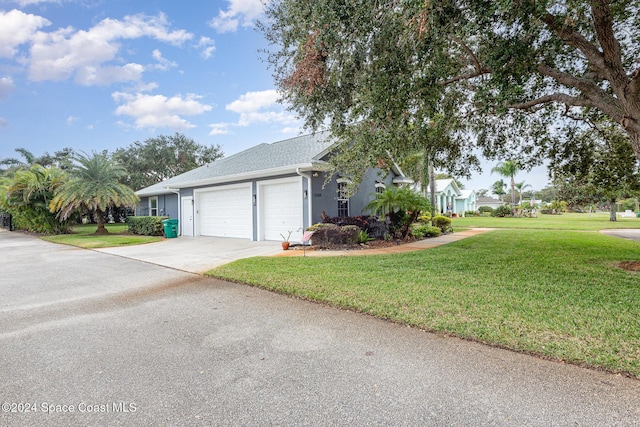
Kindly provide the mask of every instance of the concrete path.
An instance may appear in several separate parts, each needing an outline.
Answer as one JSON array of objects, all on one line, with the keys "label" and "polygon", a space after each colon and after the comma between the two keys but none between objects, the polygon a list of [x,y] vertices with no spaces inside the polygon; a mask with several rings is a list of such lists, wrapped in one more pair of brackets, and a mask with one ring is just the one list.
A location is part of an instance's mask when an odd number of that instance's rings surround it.
[{"label": "concrete path", "polygon": [[0,231],[0,253],[7,254],[0,265],[0,370],[2,374],[0,426],[181,426],[255,426],[272,425],[301,426],[637,426],[640,419],[640,381],[533,357],[423,331],[241,285],[234,284],[99,252],[52,244],[27,235]]},{"label": "concrete path", "polygon": [[600,231],[601,233],[630,240],[640,241],[640,229],[606,229]]}]

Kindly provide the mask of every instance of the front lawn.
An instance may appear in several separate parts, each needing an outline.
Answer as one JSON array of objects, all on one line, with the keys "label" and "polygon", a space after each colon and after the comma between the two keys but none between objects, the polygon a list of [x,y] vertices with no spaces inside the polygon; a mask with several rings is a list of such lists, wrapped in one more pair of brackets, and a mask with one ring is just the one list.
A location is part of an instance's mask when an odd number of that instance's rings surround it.
[{"label": "front lawn", "polygon": [[640,243],[590,232],[522,230],[497,230],[429,250],[390,255],[346,257],[263,257],[240,260],[211,270],[207,275],[245,283],[346,309],[354,310],[432,331],[453,335],[515,350],[640,377],[640,273],[622,270],[616,265],[623,261],[640,261]]},{"label": "front lawn", "polygon": [[452,218],[452,224],[455,230],[462,228],[507,228],[530,229],[563,230],[575,230],[594,231],[609,228],[640,228],[640,219],[636,218],[620,218],[615,222],[609,221],[609,213],[598,212],[593,214],[567,213],[559,215],[539,214],[534,218],[517,218],[507,217],[503,218],[486,216],[457,218]]},{"label": "front lawn", "polygon": [[162,240],[161,237],[144,236],[128,234],[126,224],[105,224],[105,226],[110,233],[109,235],[94,235],[97,228],[96,224],[87,224],[72,227],[72,234],[57,235],[51,236],[43,236],[42,239],[50,242],[70,245],[89,249],[120,246],[134,245],[155,242]]}]

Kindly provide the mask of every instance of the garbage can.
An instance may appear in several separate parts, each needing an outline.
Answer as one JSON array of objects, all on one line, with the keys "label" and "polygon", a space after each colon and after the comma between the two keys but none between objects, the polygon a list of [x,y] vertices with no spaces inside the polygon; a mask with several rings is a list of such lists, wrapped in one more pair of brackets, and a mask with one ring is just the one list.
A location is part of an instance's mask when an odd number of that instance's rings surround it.
[{"label": "garbage can", "polygon": [[166,238],[176,238],[178,235],[178,219],[168,219],[162,221]]}]

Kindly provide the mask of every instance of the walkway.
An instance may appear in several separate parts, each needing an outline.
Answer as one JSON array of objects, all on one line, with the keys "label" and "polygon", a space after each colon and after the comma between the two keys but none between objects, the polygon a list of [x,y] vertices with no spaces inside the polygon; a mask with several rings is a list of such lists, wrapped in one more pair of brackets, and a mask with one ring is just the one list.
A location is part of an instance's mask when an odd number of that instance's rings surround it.
[{"label": "walkway", "polygon": [[429,249],[457,241],[461,240],[465,238],[483,233],[495,229],[489,228],[476,228],[467,230],[413,242],[399,245],[373,249],[353,250],[293,250],[283,251],[275,256],[310,256],[314,257],[337,256],[353,256],[374,255],[398,253]]}]

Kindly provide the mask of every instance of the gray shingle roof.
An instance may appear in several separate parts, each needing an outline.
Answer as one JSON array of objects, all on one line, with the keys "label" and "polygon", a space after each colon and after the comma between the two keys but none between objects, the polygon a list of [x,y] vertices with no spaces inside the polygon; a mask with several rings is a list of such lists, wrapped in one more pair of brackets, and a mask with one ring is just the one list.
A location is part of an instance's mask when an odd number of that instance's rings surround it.
[{"label": "gray shingle roof", "polygon": [[314,163],[319,162],[321,158],[333,144],[328,132],[319,132],[315,134],[301,136],[269,144],[263,143],[243,151],[168,179],[162,182],[137,191],[137,195],[144,196],[167,193],[167,187],[176,188],[182,188],[194,186],[200,181],[204,184],[214,182],[223,181],[226,177],[230,178],[248,174],[269,176],[271,171],[275,169],[282,173],[287,171],[281,170],[290,167],[292,172],[298,167],[310,166]]}]

